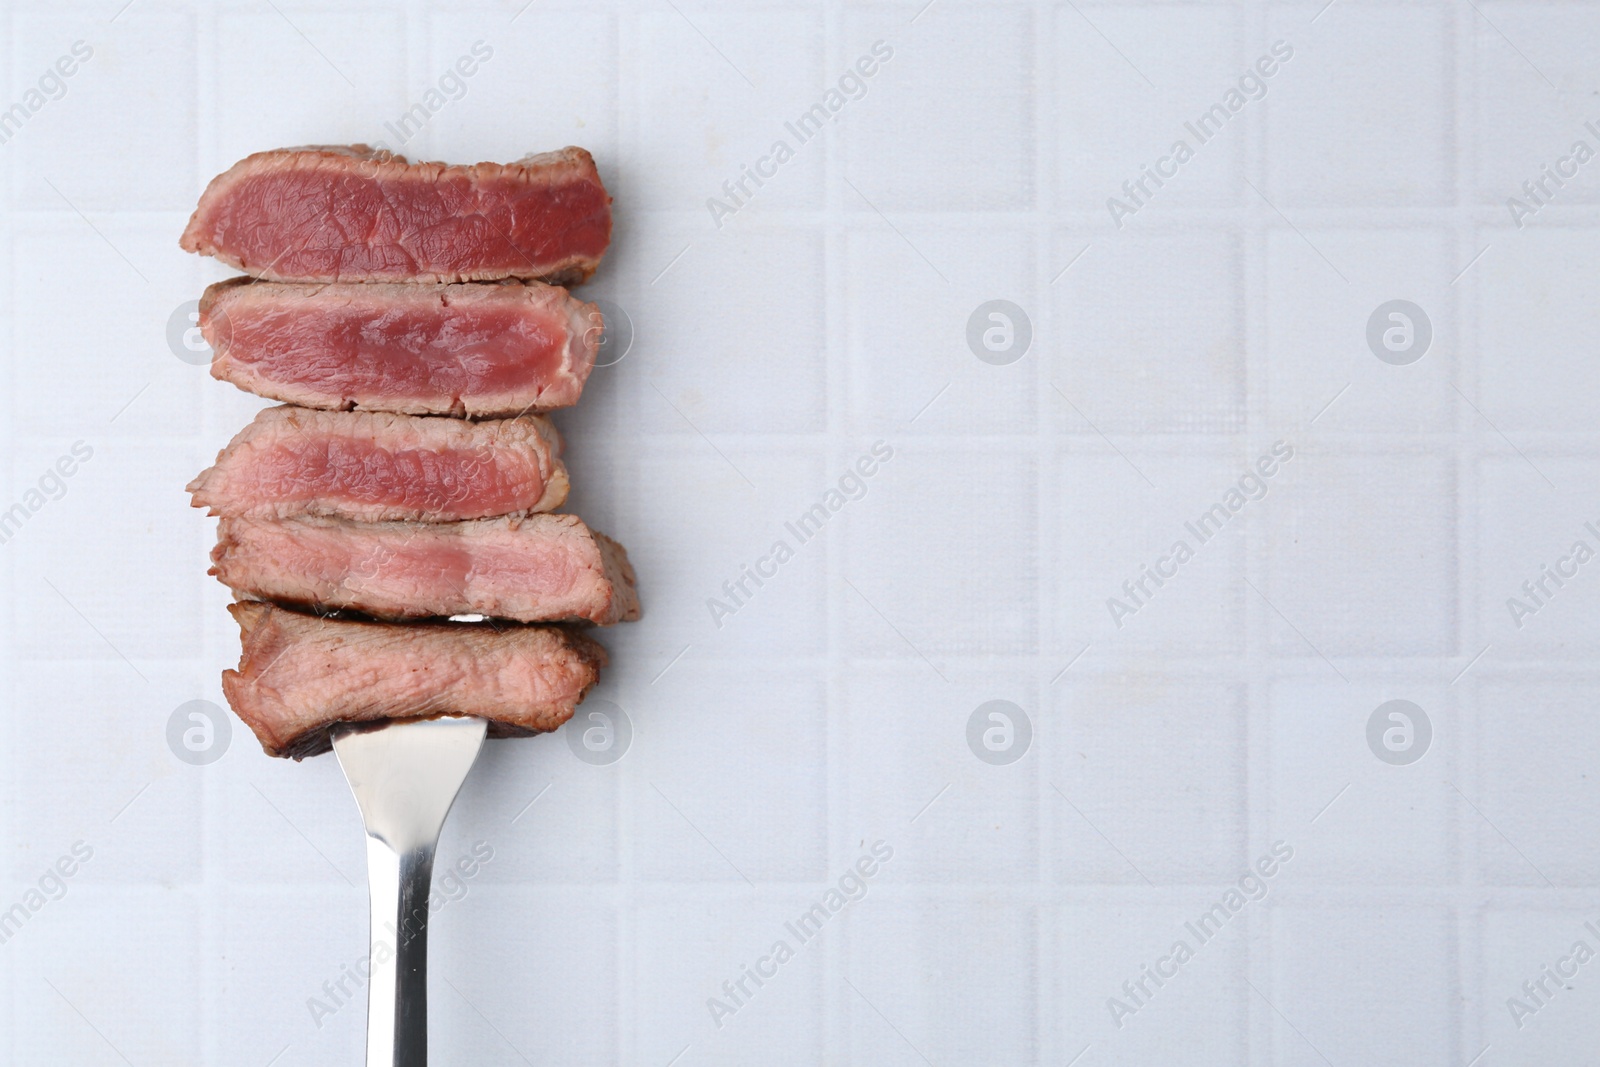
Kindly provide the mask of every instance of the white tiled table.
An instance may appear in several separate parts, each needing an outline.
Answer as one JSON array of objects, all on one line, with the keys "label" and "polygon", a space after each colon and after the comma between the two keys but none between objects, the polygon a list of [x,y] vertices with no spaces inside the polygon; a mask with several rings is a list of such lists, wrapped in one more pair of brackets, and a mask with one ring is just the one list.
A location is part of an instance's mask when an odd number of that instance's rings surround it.
[{"label": "white tiled table", "polygon": [[[226,271],[177,251],[176,238],[206,179],[248,152],[278,145],[376,140],[478,40],[493,54],[403,150],[421,158],[503,159],[575,142],[593,150],[617,202],[615,247],[588,292],[626,308],[638,340],[559,421],[569,439],[575,510],[628,545],[641,577],[645,620],[603,636],[615,659],[599,693],[631,717],[632,747],[611,766],[581,763],[560,736],[492,745],[447,826],[443,859],[486,841],[495,855],[434,921],[433,1031],[437,1062],[601,1064],[1547,1064],[1577,1062],[1600,1042],[1600,962],[1590,962],[1518,1029],[1505,1003],[1600,922],[1600,730],[1594,713],[1600,561],[1589,563],[1518,629],[1504,603],[1599,520],[1600,161],[1591,161],[1520,229],[1504,203],[1600,119],[1600,11],[1583,3],[985,4],[477,3],[15,3],[5,4],[0,107],[19,100],[80,39],[94,54],[0,149],[5,469],[0,505],[30,512],[0,547],[5,712],[0,717],[0,909],[43,901],[0,947],[0,1064],[357,1064],[363,997],[329,993],[366,950],[360,823],[335,763],[269,761],[241,726],[217,762],[192,767],[168,750],[167,719],[185,701],[221,699],[217,675],[238,653],[222,590],[203,574],[211,530],[181,489],[259,405],[169,349],[168,318]],[[880,39],[894,49],[860,95],[718,228],[706,205]],[[1119,629],[1105,606],[1280,439],[1295,457]],[[1119,229],[1105,206],[1278,40],[1294,56]],[[1281,839],[1295,855],[1119,1029],[1106,1006]],[[894,457],[720,627],[706,607],[878,441]],[[1367,748],[1368,715],[1396,697],[1425,708],[1434,737],[1419,763],[1391,767]],[[1434,337],[1420,362],[1393,367],[1367,349],[1367,316],[1392,298],[1422,306]],[[1020,362],[994,367],[967,348],[967,317],[992,298],[1025,308],[1034,342]],[[1024,708],[1033,738],[1020,761],[991,766],[967,748],[968,717],[995,698]],[[787,929],[880,838],[894,849],[866,890],[802,946]],[[706,1004],[781,938],[797,952],[719,1029]],[[76,842],[93,851],[54,900],[27,895]],[[79,441],[93,454],[30,506],[28,492]]]}]

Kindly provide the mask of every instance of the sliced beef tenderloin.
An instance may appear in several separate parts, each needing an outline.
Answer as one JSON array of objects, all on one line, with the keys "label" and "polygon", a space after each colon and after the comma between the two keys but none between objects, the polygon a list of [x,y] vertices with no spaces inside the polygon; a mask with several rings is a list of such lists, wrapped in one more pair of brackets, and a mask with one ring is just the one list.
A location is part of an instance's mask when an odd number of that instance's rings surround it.
[{"label": "sliced beef tenderloin", "polygon": [[182,249],[214,257],[253,276],[285,281],[460,281],[531,278],[566,284],[583,281],[593,272],[608,245],[611,231],[610,200],[588,151],[571,147],[505,164],[448,165],[436,162],[410,163],[402,156],[357,145],[281,149],[253,154],[211,181],[179,241]]},{"label": "sliced beef tenderloin", "polygon": [[268,755],[302,758],[329,750],[331,729],[340,724],[459,715],[487,717],[490,737],[522,736],[557,729],[596,683],[608,657],[601,646],[574,628],[477,623],[397,624],[316,617],[257,602],[238,602],[229,607],[241,629],[242,653],[238,669],[223,672],[222,687],[234,712],[252,729]]},{"label": "sliced beef tenderloin", "polygon": [[604,625],[639,617],[639,605],[633,571],[621,546],[588,528],[577,516],[540,514],[523,519],[488,519],[439,524],[395,522],[371,523],[313,517],[277,520],[222,517],[211,572],[240,596],[324,610],[348,610],[383,619],[397,619],[478,615],[522,621],[584,621]]},{"label": "sliced beef tenderloin", "polygon": [[311,285],[233,280],[209,286],[199,306],[200,329],[214,352],[211,375],[257,395],[314,408],[479,416],[503,416],[565,408],[577,403],[593,365],[605,324],[598,308],[554,286],[532,283],[410,285],[393,283]]},{"label": "sliced beef tenderloin", "polygon": [[558,434],[548,420],[538,416],[478,422],[388,414],[321,411],[286,406],[264,410],[219,455],[216,463],[188,485],[195,506],[208,508],[211,513],[271,519],[310,513],[369,521],[404,520],[442,522],[550,511],[564,503],[569,486]]}]

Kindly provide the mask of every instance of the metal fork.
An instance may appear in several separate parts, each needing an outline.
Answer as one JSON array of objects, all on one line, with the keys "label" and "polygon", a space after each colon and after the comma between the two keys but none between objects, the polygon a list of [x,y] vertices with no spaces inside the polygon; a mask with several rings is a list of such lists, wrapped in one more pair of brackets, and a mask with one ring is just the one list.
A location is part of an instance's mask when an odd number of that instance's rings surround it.
[{"label": "metal fork", "polygon": [[336,734],[332,745],[360,809],[367,834],[371,943],[366,1067],[427,1067],[427,928],[432,869],[441,827],[485,741],[486,719],[468,717],[391,723],[376,727],[349,727]]}]

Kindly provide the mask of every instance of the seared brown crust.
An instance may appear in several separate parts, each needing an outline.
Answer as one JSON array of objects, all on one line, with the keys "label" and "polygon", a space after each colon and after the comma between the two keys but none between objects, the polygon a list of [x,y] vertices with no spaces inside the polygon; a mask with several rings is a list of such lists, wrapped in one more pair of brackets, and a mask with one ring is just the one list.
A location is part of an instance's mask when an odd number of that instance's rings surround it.
[{"label": "seared brown crust", "polygon": [[553,730],[569,719],[608,662],[604,648],[574,627],[436,623],[391,624],[317,617],[247,600],[229,606],[241,629],[242,653],[238,670],[224,671],[221,684],[231,708],[254,732],[267,754],[299,759],[329,750],[332,729],[345,724],[472,714],[490,719],[489,737],[523,736]]},{"label": "seared brown crust", "polygon": [[611,581],[616,601],[614,610],[617,621],[636,621],[641,614],[636,575],[625,549],[620,543],[597,531],[591,531],[598,546],[602,571]]}]

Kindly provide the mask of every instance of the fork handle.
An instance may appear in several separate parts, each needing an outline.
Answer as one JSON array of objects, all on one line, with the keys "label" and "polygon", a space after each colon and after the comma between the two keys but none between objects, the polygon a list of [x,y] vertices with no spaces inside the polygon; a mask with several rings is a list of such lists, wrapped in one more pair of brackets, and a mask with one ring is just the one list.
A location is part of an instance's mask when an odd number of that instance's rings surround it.
[{"label": "fork handle", "polygon": [[427,1062],[426,951],[432,867],[438,842],[447,815],[484,743],[488,721],[478,717],[389,722],[375,728],[342,730],[331,742],[362,814],[367,840],[370,911],[369,999],[367,1067],[425,1067]]},{"label": "fork handle", "polygon": [[437,841],[400,852],[378,837],[368,836],[367,847],[371,926],[371,944],[366,1067],[427,1067],[427,922],[432,869]]}]

